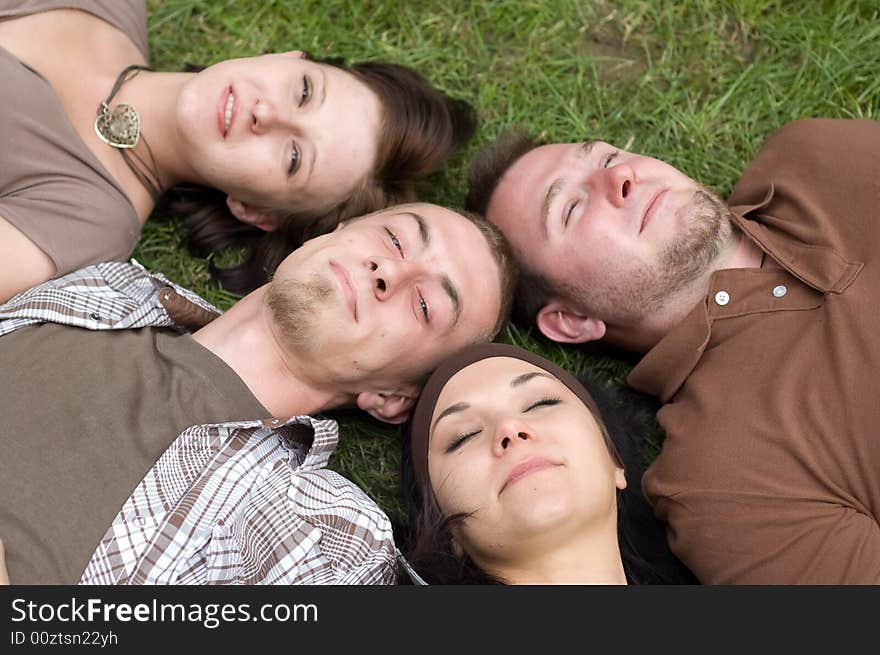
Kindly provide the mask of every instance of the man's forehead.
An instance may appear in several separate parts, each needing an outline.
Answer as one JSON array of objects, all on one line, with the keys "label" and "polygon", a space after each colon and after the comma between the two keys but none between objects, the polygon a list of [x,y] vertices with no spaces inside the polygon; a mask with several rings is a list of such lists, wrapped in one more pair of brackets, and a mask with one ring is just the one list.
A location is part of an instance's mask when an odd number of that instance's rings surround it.
[{"label": "man's forehead", "polygon": [[573,157],[582,157],[588,155],[595,142],[582,142],[580,143],[557,143],[541,146],[526,154],[513,166],[513,173],[518,168],[534,172],[539,174],[549,172],[558,166],[567,164],[568,160]]},{"label": "man's forehead", "polygon": [[467,220],[454,211],[437,205],[426,203],[410,203],[387,208],[376,212],[370,216],[378,220],[386,220],[390,218],[399,218],[404,221],[412,221],[414,226],[423,234],[426,232],[430,233],[442,228],[442,223]]},{"label": "man's forehead", "polygon": [[495,271],[497,266],[486,238],[475,224],[456,211],[437,205],[424,203],[400,206],[395,213],[401,220],[412,222],[412,229],[417,232],[422,245],[429,253],[438,258],[439,265],[438,269],[440,285],[453,307],[452,327],[456,326],[466,306],[473,308],[479,305],[470,296],[478,291],[482,277],[474,258],[485,258],[485,262]]},{"label": "man's forehead", "polygon": [[540,146],[523,155],[501,177],[487,207],[487,217],[507,233],[516,225],[520,225],[534,216],[538,216],[549,190],[561,186],[573,152],[580,152],[578,146],[583,144],[566,144],[558,143]]},{"label": "man's forehead", "polygon": [[433,227],[434,222],[429,212],[420,207],[413,206],[402,208],[382,214],[380,217],[384,221],[390,218],[402,221],[408,227],[416,231],[421,241],[426,245],[430,244],[433,233]]},{"label": "man's forehead", "polygon": [[492,222],[504,225],[504,214],[514,217],[518,221],[533,217],[537,220],[554,192],[560,190],[574,170],[580,165],[589,161],[598,147],[607,144],[598,140],[585,140],[578,142],[549,144],[537,147],[524,155],[512,165],[502,177],[487,207],[487,213]]},{"label": "man's forehead", "polygon": [[[614,147],[603,141],[595,139],[588,139],[583,141],[566,143],[557,143],[540,146],[527,153],[511,167],[511,172],[515,172],[519,169],[526,172],[539,175],[543,173],[549,174],[560,166],[565,167],[574,163],[579,159],[586,160],[601,146]],[[556,173],[563,173],[564,169],[558,169]]]}]

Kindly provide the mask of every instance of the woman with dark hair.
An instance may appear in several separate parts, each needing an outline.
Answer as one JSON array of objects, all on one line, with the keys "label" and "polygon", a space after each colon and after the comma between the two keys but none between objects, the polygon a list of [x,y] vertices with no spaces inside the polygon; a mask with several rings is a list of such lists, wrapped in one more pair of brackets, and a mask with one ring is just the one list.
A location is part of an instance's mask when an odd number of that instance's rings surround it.
[{"label": "woman with dark hair", "polygon": [[244,293],[262,284],[285,255],[308,237],[333,228],[341,220],[414,198],[413,180],[435,171],[473,134],[474,123],[470,106],[444,96],[415,71],[393,64],[365,63],[348,66],[339,60],[311,61],[298,51],[221,62],[195,73],[154,72],[148,68],[145,0],[0,0],[0,70],[6,91],[0,119],[0,302],[35,284],[94,262],[126,258],[133,250],[144,222],[168,190],[171,210],[185,215],[192,251],[203,256],[230,246],[248,246],[251,254],[240,267],[211,270],[229,290]]},{"label": "woman with dark hair", "polygon": [[507,344],[480,344],[465,349],[442,364],[429,379],[410,422],[404,428],[403,488],[411,516],[412,544],[407,559],[417,575],[431,584],[496,583],[521,584],[559,584],[696,583],[694,577],[669,551],[663,526],[655,519],[640,492],[641,467],[632,428],[644,429],[606,393],[593,395],[570,373],[533,353]]}]

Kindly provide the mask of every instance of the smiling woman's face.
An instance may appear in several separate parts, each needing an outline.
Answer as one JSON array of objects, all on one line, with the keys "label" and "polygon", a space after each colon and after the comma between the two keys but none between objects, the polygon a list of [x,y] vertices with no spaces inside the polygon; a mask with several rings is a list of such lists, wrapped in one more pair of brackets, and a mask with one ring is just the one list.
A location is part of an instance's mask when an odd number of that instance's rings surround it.
[{"label": "smiling woman's face", "polygon": [[187,163],[200,183],[219,189],[236,200],[253,206],[274,209],[314,210],[332,206],[347,198],[373,170],[379,145],[382,109],[378,96],[350,72],[325,64],[309,61],[297,52],[223,61],[200,72],[188,82],[178,98],[177,121]]},{"label": "smiling woman's face", "polygon": [[444,517],[459,512],[474,512],[456,530],[456,542],[477,562],[487,563],[516,557],[518,552],[546,538],[564,539],[616,520],[616,490],[625,486],[623,472],[613,461],[596,420],[578,397],[556,378],[532,364],[510,357],[493,357],[469,365],[450,378],[438,398],[431,421],[428,466],[432,488]]}]

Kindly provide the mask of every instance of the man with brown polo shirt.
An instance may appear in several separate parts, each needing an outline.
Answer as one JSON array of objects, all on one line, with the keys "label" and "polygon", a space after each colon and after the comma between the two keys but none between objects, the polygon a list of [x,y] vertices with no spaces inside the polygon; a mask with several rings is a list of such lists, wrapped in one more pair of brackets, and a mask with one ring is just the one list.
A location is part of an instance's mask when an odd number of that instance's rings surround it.
[{"label": "man with brown polo shirt", "polygon": [[793,121],[771,136],[743,174],[727,203],[670,165],[598,142],[536,146],[519,138],[500,142],[474,163],[469,202],[505,232],[523,269],[519,307],[552,340],[573,343],[600,340],[646,354],[627,379],[635,388],[653,394],[665,404],[657,415],[667,434],[661,453],[644,477],[645,490],[659,517],[668,522],[671,549],[706,583],[880,583],[880,404],[874,387],[880,364],[880,124],[871,120],[812,120]]},{"label": "man with brown polo shirt", "polygon": [[388,519],[355,485],[325,467],[338,436],[335,421],[309,416],[331,408],[353,404],[381,420],[397,424],[407,416],[425,375],[445,356],[469,343],[490,339],[498,330],[512,296],[513,272],[502,237],[485,221],[425,203],[397,207],[344,223],[332,233],[308,241],[279,265],[271,283],[246,296],[222,315],[200,298],[135,264],[113,263],[95,265],[26,291],[0,307],[0,417],[0,529],[12,583],[377,583],[394,581],[396,552]]}]

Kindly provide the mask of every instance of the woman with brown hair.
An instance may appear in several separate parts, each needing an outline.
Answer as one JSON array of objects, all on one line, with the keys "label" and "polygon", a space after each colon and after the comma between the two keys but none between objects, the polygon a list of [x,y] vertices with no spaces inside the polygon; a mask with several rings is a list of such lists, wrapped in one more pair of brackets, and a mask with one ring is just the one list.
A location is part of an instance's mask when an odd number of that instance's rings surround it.
[{"label": "woman with brown hair", "polygon": [[605,396],[598,385],[587,381],[594,393],[566,370],[528,351],[506,344],[484,344],[468,347],[442,364],[429,379],[409,423],[404,427],[403,490],[409,507],[413,537],[407,560],[424,581],[437,584],[564,584],[695,583],[694,577],[669,551],[662,525],[655,519],[640,492],[640,466],[636,435],[644,426],[631,410]]},{"label": "woman with brown hair", "polygon": [[170,190],[171,210],[185,215],[193,252],[203,255],[237,244],[250,247],[250,257],[236,268],[211,270],[229,290],[243,293],[263,283],[280,260],[306,237],[333,228],[338,221],[413,198],[413,180],[439,169],[448,157],[471,136],[474,126],[470,106],[444,96],[415,71],[393,64],[366,63],[347,66],[337,60],[311,61],[298,51],[221,62],[196,73],[155,72],[148,68],[145,0],[0,0],[0,70],[7,92],[0,116],[0,302],[35,284],[94,262],[128,258],[154,205]]}]

